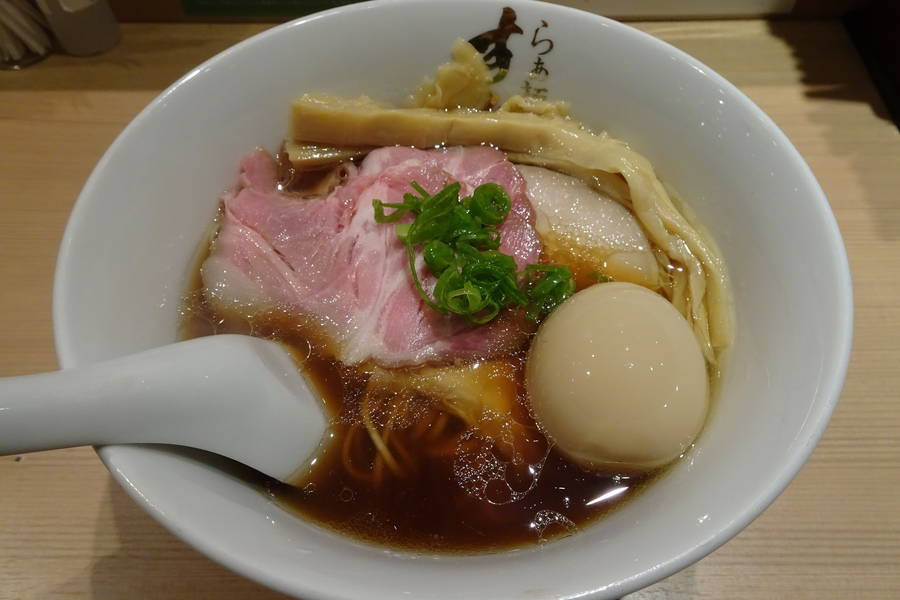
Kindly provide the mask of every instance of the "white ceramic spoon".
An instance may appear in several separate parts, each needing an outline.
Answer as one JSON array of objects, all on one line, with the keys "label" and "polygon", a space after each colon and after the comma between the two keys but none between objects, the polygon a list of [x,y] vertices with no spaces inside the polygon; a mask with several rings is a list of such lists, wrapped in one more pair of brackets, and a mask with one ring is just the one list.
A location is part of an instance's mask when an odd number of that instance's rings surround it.
[{"label": "white ceramic spoon", "polygon": [[239,335],[217,335],[190,340],[83,367],[42,374],[0,379],[0,456],[76,446],[133,443],[158,443],[182,445],[207,450],[236,460],[287,483],[304,472],[323,439],[326,426],[322,403],[311,391],[287,353],[275,342]]}]

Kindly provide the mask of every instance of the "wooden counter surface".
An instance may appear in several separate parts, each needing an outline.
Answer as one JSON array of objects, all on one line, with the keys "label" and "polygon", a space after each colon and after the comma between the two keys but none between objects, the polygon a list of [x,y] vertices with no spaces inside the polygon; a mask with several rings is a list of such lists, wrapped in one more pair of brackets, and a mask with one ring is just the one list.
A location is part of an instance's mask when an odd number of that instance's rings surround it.
[{"label": "wooden counter surface", "polygon": [[[855,346],[844,394],[826,434],[808,464],[775,504],[736,538],[694,566],[628,598],[639,599],[900,598],[900,154],[900,134],[888,118],[860,60],[838,22],[704,21],[636,24],[641,28],[689,52],[731,80],[763,108],[789,136],[814,170],[830,200],[847,243],[855,286],[856,312]],[[159,92],[197,63],[268,26],[262,25],[141,25],[124,25],[121,45],[103,56],[85,59],[54,56],[22,72],[0,72],[0,377],[56,369],[50,314],[52,276],[57,249],[71,205],[98,158],[127,122]],[[85,448],[0,459],[0,599],[272,599],[284,597],[227,571],[183,544],[151,519],[118,488],[91,449]]]}]

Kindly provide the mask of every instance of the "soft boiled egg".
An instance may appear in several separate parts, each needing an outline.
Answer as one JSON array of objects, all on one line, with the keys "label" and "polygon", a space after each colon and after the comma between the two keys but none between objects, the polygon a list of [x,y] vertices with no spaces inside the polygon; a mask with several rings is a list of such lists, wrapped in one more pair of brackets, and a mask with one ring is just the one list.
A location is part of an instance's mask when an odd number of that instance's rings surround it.
[{"label": "soft boiled egg", "polygon": [[539,328],[527,359],[526,384],[534,418],[560,451],[583,466],[596,470],[648,471],[679,458],[700,432],[708,411],[708,380],[704,357],[689,324],[675,308],[660,295],[636,284],[613,282],[593,285],[575,294],[556,309]]}]

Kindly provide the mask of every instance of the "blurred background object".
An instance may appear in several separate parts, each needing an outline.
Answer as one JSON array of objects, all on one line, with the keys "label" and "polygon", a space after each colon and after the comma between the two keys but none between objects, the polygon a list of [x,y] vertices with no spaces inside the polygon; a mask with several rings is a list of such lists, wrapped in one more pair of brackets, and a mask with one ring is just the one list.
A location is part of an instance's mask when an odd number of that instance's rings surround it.
[{"label": "blurred background object", "polygon": [[[751,18],[763,16],[801,16],[805,18],[821,18],[841,16],[849,10],[864,4],[865,0],[549,0],[555,3],[569,6],[621,20],[676,19]],[[141,2],[130,0],[109,0],[116,15],[121,22],[172,21],[279,21],[351,3],[359,0],[148,0]]]},{"label": "blurred background object", "polygon": [[7,69],[21,69],[40,60],[57,48],[73,56],[93,55],[108,50],[116,44],[119,38],[119,26],[107,0],[0,0],[0,67]]},{"label": "blurred background object", "polygon": [[96,54],[110,49],[118,42],[119,36],[118,24],[107,0],[37,0],[38,5],[45,16],[62,50],[71,55],[80,56]]},{"label": "blurred background object", "polygon": [[900,127],[900,3],[895,0],[874,0],[863,3],[858,9],[845,14],[842,20],[853,42],[861,56],[895,123]]},{"label": "blurred background object", "polygon": [[49,32],[49,25],[43,14],[28,0],[0,0],[0,67],[7,69],[20,69],[45,57],[54,49],[54,43]]}]

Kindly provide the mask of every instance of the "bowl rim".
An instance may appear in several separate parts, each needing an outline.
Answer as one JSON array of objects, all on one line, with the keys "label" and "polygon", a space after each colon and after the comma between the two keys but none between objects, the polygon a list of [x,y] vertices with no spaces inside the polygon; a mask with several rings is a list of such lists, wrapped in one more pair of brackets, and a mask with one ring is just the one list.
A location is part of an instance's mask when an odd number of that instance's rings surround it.
[{"label": "bowl rim", "polygon": [[[851,354],[853,327],[853,293],[848,257],[835,216],[821,187],[805,160],[780,127],[740,89],[702,62],[665,41],[623,23],[573,7],[546,3],[542,6],[547,10],[574,13],[582,19],[594,21],[598,26],[616,28],[622,35],[661,50],[704,73],[747,111],[759,119],[762,126],[782,148],[808,187],[812,209],[817,211],[826,229],[823,233],[836,265],[834,286],[839,317],[831,326],[836,333],[830,356],[836,367],[824,379],[822,400],[814,404],[805,422],[811,424],[788,461],[775,473],[766,487],[723,527],[709,533],[706,539],[658,565],[623,577],[598,589],[585,590],[576,597],[587,598],[603,594],[626,595],[664,579],[700,560],[730,540],[760,515],[787,487],[808,459],[825,430],[841,393]],[[78,345],[70,333],[64,309],[68,302],[63,281],[72,259],[73,242],[87,217],[90,199],[110,159],[129,135],[175,92],[198,74],[265,38],[322,19],[344,14],[375,9],[384,5],[422,5],[435,0],[371,0],[341,6],[301,17],[264,30],[220,52],[187,72],[163,91],[138,113],[119,134],[97,163],[72,208],[59,249],[53,280],[52,313],[56,352],[62,369],[77,364]],[[97,453],[119,485],[158,522],[175,535],[208,557],[243,576],[290,595],[327,600],[345,598],[302,579],[285,582],[246,564],[236,555],[207,542],[203,535],[182,526],[181,520],[155,508],[114,463],[114,458],[102,447],[95,447]],[[526,4],[525,0],[481,0],[501,6]]]}]

